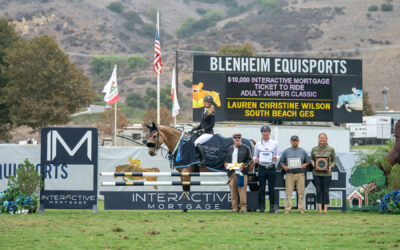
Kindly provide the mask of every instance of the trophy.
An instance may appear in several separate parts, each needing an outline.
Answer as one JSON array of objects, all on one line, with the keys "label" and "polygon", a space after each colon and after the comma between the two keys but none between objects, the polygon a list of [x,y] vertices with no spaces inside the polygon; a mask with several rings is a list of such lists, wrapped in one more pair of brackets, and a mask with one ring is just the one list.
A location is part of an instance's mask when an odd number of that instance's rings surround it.
[{"label": "trophy", "polygon": [[315,170],[318,171],[325,171],[325,172],[329,171],[329,158],[327,157],[316,157],[315,162]]}]

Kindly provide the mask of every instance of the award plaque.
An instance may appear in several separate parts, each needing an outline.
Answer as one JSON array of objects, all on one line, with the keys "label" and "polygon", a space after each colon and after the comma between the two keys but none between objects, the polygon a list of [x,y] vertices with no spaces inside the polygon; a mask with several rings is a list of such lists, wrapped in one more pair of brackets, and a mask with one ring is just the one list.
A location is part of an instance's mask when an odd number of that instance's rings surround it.
[{"label": "award plaque", "polygon": [[327,157],[316,157],[315,160],[315,170],[318,171],[325,171],[325,172],[329,171],[329,158]]},{"label": "award plaque", "polygon": [[298,169],[302,167],[301,164],[301,158],[288,158],[287,161],[289,170],[290,169]]}]

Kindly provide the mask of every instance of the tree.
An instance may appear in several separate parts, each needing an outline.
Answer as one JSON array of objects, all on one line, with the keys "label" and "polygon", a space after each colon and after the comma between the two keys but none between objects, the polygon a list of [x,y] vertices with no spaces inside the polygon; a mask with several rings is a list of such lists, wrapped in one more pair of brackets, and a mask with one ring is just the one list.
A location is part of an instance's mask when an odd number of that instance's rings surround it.
[{"label": "tree", "polygon": [[[8,77],[5,75],[8,70],[8,63],[5,62],[5,57],[7,49],[9,49],[18,41],[22,40],[22,37],[16,33],[14,25],[8,23],[7,18],[0,18],[0,96],[4,95],[3,94],[3,90],[6,85],[8,81]],[[0,139],[8,141],[11,137],[9,132],[12,127],[12,122],[9,116],[9,106],[5,103],[0,101]]]},{"label": "tree", "polygon": [[[161,106],[160,109],[160,124],[167,125],[169,125],[172,121],[171,111],[166,108],[165,106]],[[144,124],[151,124],[152,122],[157,123],[157,110],[155,109],[150,109],[149,111],[148,109],[142,118]]]},{"label": "tree", "polygon": [[224,56],[256,56],[256,54],[254,48],[251,43],[245,43],[238,47],[233,46],[235,45],[229,44],[221,45],[219,49],[218,50],[217,55]]},{"label": "tree", "polygon": [[97,77],[102,80],[108,80],[110,77],[112,73],[115,64],[120,64],[122,61],[122,59],[118,57],[110,56],[96,56],[98,57],[93,57],[90,62],[90,70],[93,76]]},{"label": "tree", "polygon": [[[106,123],[106,126],[102,129],[105,131],[101,131],[105,134],[107,134],[111,135],[112,133],[113,128],[114,124],[114,119],[115,115],[114,113],[115,109],[113,105],[112,107],[106,110],[102,113],[102,116]],[[117,107],[117,128],[120,129],[127,127],[129,123],[129,121],[125,114],[121,111],[119,107]]]},{"label": "tree", "polygon": [[34,164],[33,164],[26,158],[23,165],[22,163],[16,171],[16,176],[9,176],[8,184],[17,188],[19,194],[30,196],[34,194],[38,194],[43,185],[41,174],[38,173]]},{"label": "tree", "polygon": [[375,111],[374,111],[372,106],[369,100],[369,95],[368,91],[364,91],[363,98],[363,116],[371,116],[375,115]]},{"label": "tree", "polygon": [[[171,84],[167,84],[165,88],[161,88],[160,91],[160,106],[164,105],[166,108],[171,109],[172,107],[171,92]],[[144,100],[147,105],[147,109],[156,109],[157,107],[157,93],[155,89],[147,87],[145,93],[146,91],[146,97],[145,95]],[[181,102],[180,95],[178,95],[178,99],[180,103]]]},{"label": "tree", "polygon": [[46,35],[42,35],[31,40],[21,41],[7,53],[5,60],[9,65],[7,73],[9,80],[0,96],[0,100],[10,107],[10,116],[13,122],[18,126],[25,125],[31,128],[35,131],[40,131],[41,128],[49,125],[64,124],[70,120],[70,115],[78,111],[82,106],[92,102],[92,93],[89,84],[89,80],[82,71],[78,70],[75,65],[70,63],[68,56],[60,49],[55,41],[52,37]]},{"label": "tree", "polygon": [[143,109],[145,108],[145,103],[143,97],[141,95],[134,93],[132,93],[128,95],[125,101],[125,102],[129,107]]},{"label": "tree", "polygon": [[110,3],[107,7],[107,9],[108,9],[116,13],[121,14],[123,12],[124,8],[124,6],[119,2],[114,2]]},{"label": "tree", "polygon": [[364,189],[365,197],[365,205],[368,206],[369,204],[368,200],[368,196],[369,192],[373,191],[378,187],[376,186],[381,187],[385,185],[386,179],[384,175],[383,176],[383,171],[381,170],[376,166],[357,166],[354,170],[349,180],[350,184],[357,187],[360,186]]}]

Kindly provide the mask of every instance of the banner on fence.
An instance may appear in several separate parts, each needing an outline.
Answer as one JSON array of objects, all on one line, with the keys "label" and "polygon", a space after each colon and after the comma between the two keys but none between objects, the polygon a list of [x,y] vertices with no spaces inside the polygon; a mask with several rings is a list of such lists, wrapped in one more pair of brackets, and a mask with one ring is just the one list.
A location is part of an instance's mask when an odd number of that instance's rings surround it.
[{"label": "banner on fence", "polygon": [[[211,191],[207,192],[203,191],[199,192],[146,192],[131,191],[113,192],[115,191],[107,192],[104,191],[100,193],[104,196],[104,209],[158,209],[163,210],[180,209],[208,209],[212,210],[227,209],[231,209],[231,199],[230,192],[215,192]],[[247,205],[248,209],[258,209],[258,192],[247,192]]]},{"label": "banner on fence", "polygon": [[41,136],[41,170],[44,180],[44,187],[40,194],[40,202],[41,210],[46,208],[57,209],[90,209],[97,208],[97,190],[98,168],[98,134],[96,128],[77,128],[55,127],[42,128]]}]

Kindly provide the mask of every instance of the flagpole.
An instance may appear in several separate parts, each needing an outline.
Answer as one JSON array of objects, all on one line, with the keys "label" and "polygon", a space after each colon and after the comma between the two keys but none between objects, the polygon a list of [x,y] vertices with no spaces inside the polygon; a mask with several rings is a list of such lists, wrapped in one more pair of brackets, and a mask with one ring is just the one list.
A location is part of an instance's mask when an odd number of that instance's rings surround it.
[{"label": "flagpole", "polygon": [[115,106],[114,113],[114,146],[117,146],[116,136],[117,126],[117,102],[115,102],[114,108]]},{"label": "flagpole", "polygon": [[[160,124],[160,74],[157,74],[157,124]],[[159,37],[160,37],[159,22],[159,11],[157,11],[157,28]]]},{"label": "flagpole", "polygon": [[[114,112],[114,146],[117,146],[116,136],[117,124],[117,100],[115,103],[114,109],[115,107]],[[117,65],[115,65],[115,68],[117,72]]]},{"label": "flagpole", "polygon": [[172,115],[174,122],[174,126],[176,129],[176,124],[177,116],[174,116],[175,100],[175,95],[177,94],[176,85],[176,72],[174,68],[173,70],[173,80],[172,78],[173,83],[171,84],[175,84],[174,87],[174,98],[172,100]]}]

